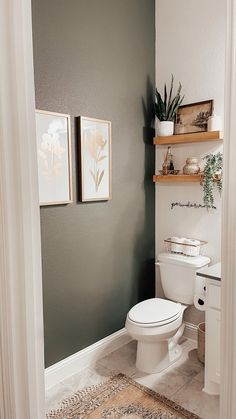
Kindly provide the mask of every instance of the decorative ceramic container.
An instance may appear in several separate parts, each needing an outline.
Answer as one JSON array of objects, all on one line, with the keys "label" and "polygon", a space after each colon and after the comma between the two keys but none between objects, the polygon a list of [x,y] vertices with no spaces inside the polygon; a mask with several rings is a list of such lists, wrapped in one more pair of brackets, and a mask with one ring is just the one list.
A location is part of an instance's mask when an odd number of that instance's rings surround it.
[{"label": "decorative ceramic container", "polygon": [[158,121],[157,124],[157,135],[160,136],[169,136],[173,135],[174,131],[174,122],[172,121]]},{"label": "decorative ceramic container", "polygon": [[192,158],[187,158],[186,163],[186,164],[183,168],[183,173],[186,175],[191,175],[198,174],[200,171],[200,167],[198,163],[198,159],[194,157],[190,157]]}]

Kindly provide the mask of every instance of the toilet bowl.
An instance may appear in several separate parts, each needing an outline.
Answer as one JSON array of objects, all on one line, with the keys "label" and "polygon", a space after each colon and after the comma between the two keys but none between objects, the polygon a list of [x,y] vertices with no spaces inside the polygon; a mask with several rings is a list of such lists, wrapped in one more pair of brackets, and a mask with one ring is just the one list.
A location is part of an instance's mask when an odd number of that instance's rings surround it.
[{"label": "toilet bowl", "polygon": [[127,315],[125,327],[132,338],[137,340],[137,348],[136,367],[140,370],[146,373],[157,373],[162,371],[180,358],[182,352],[178,342],[184,331],[183,315],[186,308],[193,303],[195,284],[195,276],[198,269],[208,265],[210,261],[209,257],[198,256],[190,259],[188,256],[165,253],[163,253],[158,256],[162,285],[166,298],[152,298],[139,303],[132,307]]},{"label": "toilet bowl", "polygon": [[[183,313],[186,307],[178,303],[163,299],[157,298],[153,298],[145,301],[138,304],[131,309],[127,316],[125,327],[130,335],[138,341],[137,348],[136,367],[140,370],[147,373],[155,373],[160,372],[165,369],[171,364],[181,357],[182,352],[180,347],[178,341],[184,330],[179,331],[183,321]],[[178,340],[176,335],[178,332]]]}]

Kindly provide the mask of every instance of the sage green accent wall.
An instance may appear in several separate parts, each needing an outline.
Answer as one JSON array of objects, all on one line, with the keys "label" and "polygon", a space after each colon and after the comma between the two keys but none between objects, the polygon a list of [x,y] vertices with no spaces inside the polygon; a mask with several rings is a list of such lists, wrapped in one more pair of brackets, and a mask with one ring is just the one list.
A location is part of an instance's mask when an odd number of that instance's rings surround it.
[{"label": "sage green accent wall", "polygon": [[[154,187],[152,180],[154,169],[154,149],[152,143],[151,112],[154,78],[155,44],[155,8],[153,0],[32,0],[36,102],[36,108],[71,114],[72,120],[72,152],[74,203],[70,205],[45,207],[41,208],[45,334],[45,347],[46,367],[72,354],[123,327],[128,309],[138,301],[154,295]],[[78,202],[78,191],[79,175],[77,138],[75,118],[78,114],[112,121],[112,198],[110,202],[83,203]]]}]

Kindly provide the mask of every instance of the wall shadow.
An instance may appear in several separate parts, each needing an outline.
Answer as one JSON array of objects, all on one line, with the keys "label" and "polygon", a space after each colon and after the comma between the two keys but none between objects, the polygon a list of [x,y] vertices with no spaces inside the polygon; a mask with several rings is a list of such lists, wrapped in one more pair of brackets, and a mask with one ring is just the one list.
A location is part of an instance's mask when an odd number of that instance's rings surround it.
[{"label": "wall shadow", "polygon": [[[144,180],[143,184],[145,196],[145,217],[144,230],[139,240],[145,240],[145,246],[147,246],[147,253],[151,256],[143,262],[138,277],[138,302],[155,296],[155,185],[152,180],[153,175],[155,171],[155,149],[153,145],[153,138],[155,134],[155,131],[153,127],[155,118],[154,107],[154,87],[149,76],[148,75],[146,82],[146,97],[141,97],[144,121],[143,134],[143,141],[145,145],[144,172]],[[140,257],[141,248],[137,242],[135,251],[136,257]]]}]

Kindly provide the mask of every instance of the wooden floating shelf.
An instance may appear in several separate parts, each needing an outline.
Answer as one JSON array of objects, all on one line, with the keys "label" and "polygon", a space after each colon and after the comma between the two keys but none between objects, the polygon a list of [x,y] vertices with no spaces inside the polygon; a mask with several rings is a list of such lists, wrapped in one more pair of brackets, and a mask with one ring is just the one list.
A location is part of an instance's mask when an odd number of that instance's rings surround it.
[{"label": "wooden floating shelf", "polygon": [[178,175],[154,175],[153,178],[153,182],[164,183],[168,183],[187,182],[196,182],[200,183],[201,181],[202,176],[200,174],[194,175],[187,175],[182,174]]},{"label": "wooden floating shelf", "polygon": [[222,136],[220,131],[211,131],[207,132],[202,132],[187,134],[181,134],[169,136],[163,136],[155,137],[152,142],[156,145],[163,145],[176,144],[193,143],[197,143],[213,141],[218,141],[222,140]]}]

